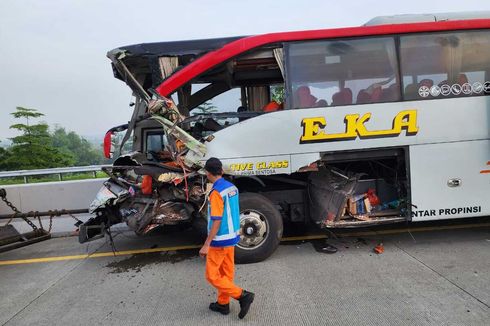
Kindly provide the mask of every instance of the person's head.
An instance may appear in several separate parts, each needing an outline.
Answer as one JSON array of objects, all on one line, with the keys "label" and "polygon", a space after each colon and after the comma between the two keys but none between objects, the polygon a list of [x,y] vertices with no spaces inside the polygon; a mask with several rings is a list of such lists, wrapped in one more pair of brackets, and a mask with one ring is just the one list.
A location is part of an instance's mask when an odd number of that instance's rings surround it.
[{"label": "person's head", "polygon": [[217,179],[221,178],[223,174],[222,162],[218,159],[214,157],[210,157],[206,162],[204,168],[206,172],[206,175],[209,181],[214,183]]}]

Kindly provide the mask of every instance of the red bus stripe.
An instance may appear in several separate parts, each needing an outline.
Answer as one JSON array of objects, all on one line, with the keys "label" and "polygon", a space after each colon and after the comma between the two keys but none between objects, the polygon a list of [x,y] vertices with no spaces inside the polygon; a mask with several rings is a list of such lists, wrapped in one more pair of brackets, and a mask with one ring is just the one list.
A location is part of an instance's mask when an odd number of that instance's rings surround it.
[{"label": "red bus stripe", "polygon": [[490,28],[490,19],[477,19],[475,20],[468,20],[437,22],[386,25],[317,30],[277,33],[273,33],[247,37],[237,40],[227,44],[221,48],[208,53],[186,66],[182,69],[174,74],[157,87],[157,91],[163,96],[168,96],[178,88],[199,75],[221,63],[226,61],[240,54],[258,47],[268,44],[283,42],[335,38],[362,36],[385,35],[409,33],[475,29],[483,29]]}]

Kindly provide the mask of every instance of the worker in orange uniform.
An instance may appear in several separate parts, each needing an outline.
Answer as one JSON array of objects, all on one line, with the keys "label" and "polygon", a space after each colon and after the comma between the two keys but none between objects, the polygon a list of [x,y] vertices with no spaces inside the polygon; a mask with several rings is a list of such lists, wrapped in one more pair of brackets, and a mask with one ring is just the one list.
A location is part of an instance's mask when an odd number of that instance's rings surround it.
[{"label": "worker in orange uniform", "polygon": [[263,107],[263,112],[274,112],[279,110],[283,110],[283,103],[279,103],[273,100],[267,104]]},{"label": "worker in orange uniform", "polygon": [[240,228],[240,221],[239,198],[238,189],[231,183],[222,177],[223,173],[222,164],[220,160],[216,158],[211,158],[206,161],[205,166],[206,175],[209,181],[213,183],[212,189],[209,195],[208,206],[208,235],[206,240],[199,253],[201,257],[206,257],[206,278],[210,284],[218,290],[217,301],[210,304],[209,309],[216,312],[226,315],[230,312],[229,304],[231,298],[238,300],[240,305],[240,311],[238,317],[241,319],[245,317],[254,299],[254,293],[244,290],[233,283],[234,275],[234,247],[240,240],[239,230]]}]

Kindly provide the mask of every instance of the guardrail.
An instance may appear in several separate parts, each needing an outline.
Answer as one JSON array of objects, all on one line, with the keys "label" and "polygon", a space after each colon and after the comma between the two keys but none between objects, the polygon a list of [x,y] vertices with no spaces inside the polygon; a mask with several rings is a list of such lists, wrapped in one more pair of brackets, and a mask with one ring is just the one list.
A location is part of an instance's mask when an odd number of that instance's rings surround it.
[{"label": "guardrail", "polygon": [[92,172],[95,179],[97,176],[97,172],[101,171],[103,167],[107,167],[111,165],[91,165],[93,166],[71,167],[54,168],[46,169],[26,170],[10,171],[0,172],[0,179],[7,178],[23,177],[24,183],[28,183],[29,178],[30,176],[51,175],[58,175],[59,182],[63,180],[63,174],[72,173]]}]

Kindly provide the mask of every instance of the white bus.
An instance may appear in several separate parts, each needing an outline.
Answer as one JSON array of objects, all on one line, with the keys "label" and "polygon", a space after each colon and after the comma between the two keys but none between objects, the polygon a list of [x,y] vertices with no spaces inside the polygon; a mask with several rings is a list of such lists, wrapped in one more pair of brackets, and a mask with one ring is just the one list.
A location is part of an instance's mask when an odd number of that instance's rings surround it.
[{"label": "white bus", "polygon": [[360,27],[269,34],[247,37],[144,44],[122,47],[108,52],[116,77],[126,82],[135,95],[133,116],[129,124],[111,129],[106,136],[105,153],[112,156],[116,131],[126,132],[113,167],[106,172],[111,176],[90,209],[97,215],[81,227],[80,242],[95,238],[114,223],[125,222],[138,234],[145,234],[158,227],[171,224],[199,224],[205,216],[206,181],[200,170],[208,157],[218,157],[223,161],[227,175],[240,189],[241,215],[241,240],[237,250],[237,261],[253,262],[265,259],[275,250],[281,237],[284,223],[315,223],[327,228],[356,227],[388,223],[472,217],[490,215],[490,13],[379,17]]}]

